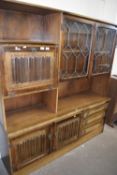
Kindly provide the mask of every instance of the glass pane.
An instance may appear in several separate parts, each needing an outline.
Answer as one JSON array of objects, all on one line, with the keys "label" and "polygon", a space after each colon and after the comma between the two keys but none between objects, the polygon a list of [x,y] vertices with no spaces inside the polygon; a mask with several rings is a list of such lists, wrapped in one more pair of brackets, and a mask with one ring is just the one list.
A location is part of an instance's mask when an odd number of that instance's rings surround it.
[{"label": "glass pane", "polygon": [[88,62],[90,50],[91,42],[91,36],[92,26],[88,24],[83,23],[73,20],[71,20],[67,18],[64,19],[63,30],[63,42],[61,64],[61,77],[62,79],[73,78],[86,75],[87,73]]},{"label": "glass pane", "polygon": [[115,30],[102,27],[98,27],[97,29],[96,38],[96,42],[94,54],[93,72],[94,74],[99,73],[106,73],[110,72],[111,69],[112,57],[113,44],[116,32],[115,31]]}]

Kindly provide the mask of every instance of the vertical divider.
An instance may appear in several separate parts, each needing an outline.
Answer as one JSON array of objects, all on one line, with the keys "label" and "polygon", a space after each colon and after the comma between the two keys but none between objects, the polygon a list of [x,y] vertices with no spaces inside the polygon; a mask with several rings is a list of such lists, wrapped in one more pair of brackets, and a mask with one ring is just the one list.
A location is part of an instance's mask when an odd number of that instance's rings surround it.
[{"label": "vertical divider", "polygon": [[47,106],[48,110],[52,112],[57,113],[58,101],[58,88],[51,90],[43,94],[43,101],[46,106]]}]

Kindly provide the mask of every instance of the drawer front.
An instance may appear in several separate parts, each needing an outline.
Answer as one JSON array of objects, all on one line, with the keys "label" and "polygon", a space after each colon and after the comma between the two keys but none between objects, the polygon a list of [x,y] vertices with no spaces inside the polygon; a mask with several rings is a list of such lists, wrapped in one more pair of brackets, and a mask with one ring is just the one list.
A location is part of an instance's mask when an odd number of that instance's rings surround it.
[{"label": "drawer front", "polygon": [[105,111],[91,116],[87,119],[86,123],[89,124],[90,124],[103,118],[104,118],[105,114]]},{"label": "drawer front", "polygon": [[57,125],[56,134],[57,132],[56,137],[56,149],[58,149],[72,142],[73,141],[78,139],[79,134],[79,130],[80,118],[72,118],[74,119],[70,119],[62,122],[58,124]]},{"label": "drawer front", "polygon": [[22,167],[38,158],[40,158],[47,154],[48,153],[47,140],[47,131],[44,129],[32,134],[28,135],[21,138],[15,140],[11,142],[11,146],[12,146],[11,152],[13,168],[15,170],[17,170]]},{"label": "drawer front", "polygon": [[91,125],[92,125],[97,122],[101,120],[105,117],[105,110],[101,111],[92,115],[88,116],[88,118],[84,119],[83,117],[81,120],[80,128],[85,128]]},{"label": "drawer front", "polygon": [[100,111],[105,110],[107,109],[108,105],[108,103],[104,103],[106,104],[98,105],[95,107],[91,109],[89,109],[89,111],[88,115],[91,115]]},{"label": "drawer front", "polygon": [[85,135],[89,133],[99,129],[99,131],[102,127],[103,129],[103,119],[96,124],[87,128],[82,128],[80,131],[80,137]]}]

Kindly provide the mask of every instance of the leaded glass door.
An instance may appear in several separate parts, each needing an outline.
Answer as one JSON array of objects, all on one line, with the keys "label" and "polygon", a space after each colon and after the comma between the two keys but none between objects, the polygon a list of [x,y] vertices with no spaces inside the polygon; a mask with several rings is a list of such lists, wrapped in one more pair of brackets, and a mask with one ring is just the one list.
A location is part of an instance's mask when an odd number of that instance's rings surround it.
[{"label": "leaded glass door", "polygon": [[79,77],[86,76],[88,72],[88,66],[90,54],[91,45],[92,35],[92,26],[91,24],[80,21],[75,18],[71,19],[70,18],[65,16],[63,21],[62,32],[62,42],[61,61],[61,79],[77,78]]},{"label": "leaded glass door", "polygon": [[113,58],[113,50],[115,46],[116,29],[115,31],[114,27],[112,28],[111,28],[104,26],[97,26],[96,31],[96,38],[94,50],[94,54],[93,67],[93,74],[97,74],[108,73],[110,72]]}]

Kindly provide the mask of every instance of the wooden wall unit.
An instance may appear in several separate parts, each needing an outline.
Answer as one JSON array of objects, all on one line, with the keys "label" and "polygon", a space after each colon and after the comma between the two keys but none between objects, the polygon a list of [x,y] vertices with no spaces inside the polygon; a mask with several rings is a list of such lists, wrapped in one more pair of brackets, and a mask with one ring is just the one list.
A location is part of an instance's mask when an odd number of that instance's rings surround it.
[{"label": "wooden wall unit", "polygon": [[[9,154],[11,162],[11,174],[16,175],[26,175],[39,167],[63,154],[69,150],[74,148],[86,141],[97,135],[103,131],[106,115],[110,99],[108,96],[108,87],[116,39],[116,26],[109,23],[81,17],[71,13],[49,9],[8,2],[1,2],[0,17],[0,64],[1,70],[0,74],[1,90],[1,101],[4,106],[0,109],[3,111],[4,125],[8,134],[9,150]],[[38,167],[36,164],[38,161]]]}]

